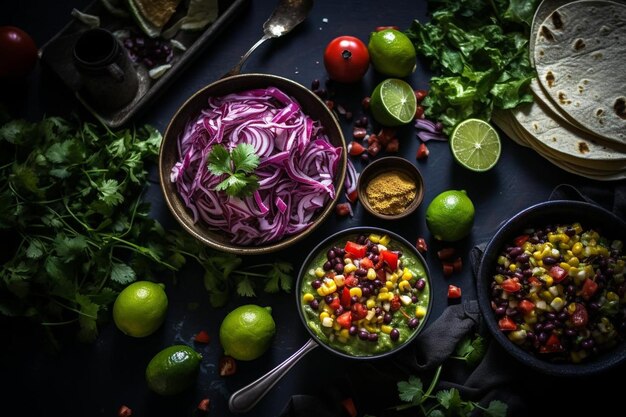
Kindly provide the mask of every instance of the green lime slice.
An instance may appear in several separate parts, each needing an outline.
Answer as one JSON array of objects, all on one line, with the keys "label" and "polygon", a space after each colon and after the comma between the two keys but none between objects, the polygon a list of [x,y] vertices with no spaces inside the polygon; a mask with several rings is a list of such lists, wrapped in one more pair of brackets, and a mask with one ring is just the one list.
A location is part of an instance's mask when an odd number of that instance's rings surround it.
[{"label": "green lime slice", "polygon": [[413,88],[406,82],[399,79],[391,78],[383,81],[377,85],[372,94],[370,102],[370,109],[375,120],[384,126],[399,126],[410,123],[414,118],[417,104],[415,94]]},{"label": "green lime slice", "polygon": [[456,161],[463,166],[473,171],[482,172],[486,171],[494,167],[499,159],[501,151],[501,145],[498,133],[490,124],[482,120],[476,119],[467,119],[456,126],[450,139],[450,144],[452,153]]}]

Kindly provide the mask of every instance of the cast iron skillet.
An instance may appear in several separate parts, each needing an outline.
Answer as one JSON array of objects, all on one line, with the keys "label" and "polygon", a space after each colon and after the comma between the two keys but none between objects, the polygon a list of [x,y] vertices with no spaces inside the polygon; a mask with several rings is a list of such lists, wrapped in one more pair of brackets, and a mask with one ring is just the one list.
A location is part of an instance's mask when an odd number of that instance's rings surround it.
[{"label": "cast iron skillet", "polygon": [[[424,257],[410,243],[400,236],[392,232],[380,228],[370,227],[354,227],[336,233],[330,236],[317,245],[309,254],[300,269],[295,290],[296,307],[302,322],[311,337],[299,350],[276,367],[253,382],[232,394],[229,400],[229,408],[231,412],[239,413],[246,412],[253,408],[274,385],[308,352],[320,345],[325,349],[333,354],[352,360],[370,360],[379,359],[394,354],[411,343],[424,328],[430,314],[432,302],[432,284],[428,267]],[[417,258],[423,264],[426,275],[429,302],[426,315],[420,322],[419,326],[405,342],[386,352],[369,356],[352,356],[333,348],[319,338],[308,326],[301,307],[301,287],[303,280],[313,261],[322,251],[326,252],[328,246],[337,241],[349,236],[363,234],[368,235],[372,233],[387,235],[395,242],[399,243],[411,251],[411,255]]]},{"label": "cast iron skillet", "polygon": [[499,253],[505,244],[520,234],[529,226],[543,226],[549,224],[579,222],[586,228],[597,227],[602,235],[608,238],[618,238],[626,243],[626,222],[607,210],[593,204],[583,202],[564,200],[555,200],[534,205],[518,213],[503,224],[486,246],[479,268],[477,276],[478,300],[484,321],[496,340],[500,343],[505,350],[522,363],[546,374],[565,377],[584,376],[600,373],[626,360],[626,341],[609,351],[578,364],[564,363],[552,363],[535,356],[512,343],[498,327],[497,321],[490,305],[490,285]]}]

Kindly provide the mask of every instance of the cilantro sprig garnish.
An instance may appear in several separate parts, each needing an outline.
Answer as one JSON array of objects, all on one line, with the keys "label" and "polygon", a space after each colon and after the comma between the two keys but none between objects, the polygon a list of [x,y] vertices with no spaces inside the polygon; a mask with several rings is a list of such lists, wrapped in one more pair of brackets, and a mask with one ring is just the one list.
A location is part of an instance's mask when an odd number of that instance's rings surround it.
[{"label": "cilantro sprig garnish", "polygon": [[258,177],[254,175],[254,171],[258,166],[259,162],[259,158],[255,153],[254,147],[250,144],[240,143],[230,152],[222,145],[215,145],[208,156],[207,161],[207,166],[210,172],[217,176],[226,175],[226,178],[219,183],[215,188],[216,191],[225,191],[229,196],[240,197],[246,197],[252,195],[259,186]]}]

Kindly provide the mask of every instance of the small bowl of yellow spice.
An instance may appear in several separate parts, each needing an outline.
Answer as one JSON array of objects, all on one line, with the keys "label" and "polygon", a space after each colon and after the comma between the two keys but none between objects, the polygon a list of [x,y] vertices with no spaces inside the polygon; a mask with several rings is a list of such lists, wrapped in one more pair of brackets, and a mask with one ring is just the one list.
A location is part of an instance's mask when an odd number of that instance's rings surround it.
[{"label": "small bowl of yellow spice", "polygon": [[379,159],[371,163],[361,172],[358,182],[358,196],[361,203],[369,213],[381,219],[390,220],[400,219],[409,215],[421,204],[424,194],[424,188],[423,179],[417,167],[405,158],[391,156]]}]

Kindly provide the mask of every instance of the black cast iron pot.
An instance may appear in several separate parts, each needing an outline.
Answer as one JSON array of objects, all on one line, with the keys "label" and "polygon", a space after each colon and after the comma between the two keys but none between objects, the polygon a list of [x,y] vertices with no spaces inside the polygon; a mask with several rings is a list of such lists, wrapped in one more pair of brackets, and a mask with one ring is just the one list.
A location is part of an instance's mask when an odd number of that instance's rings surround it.
[{"label": "black cast iron pot", "polygon": [[610,212],[593,204],[566,200],[555,200],[534,205],[516,214],[502,225],[486,246],[479,267],[477,277],[477,291],[480,308],[487,326],[495,338],[507,352],[523,364],[549,375],[569,377],[596,374],[622,363],[626,358],[626,342],[623,341],[610,350],[592,357],[579,363],[557,363],[549,361],[549,355],[545,357],[536,356],[510,341],[505,333],[499,329],[498,321],[491,306],[490,287],[495,271],[497,260],[505,245],[521,234],[530,226],[543,227],[552,224],[565,224],[579,221],[585,229],[592,227],[597,228],[602,236],[613,239],[619,239],[626,243],[626,222]]}]

